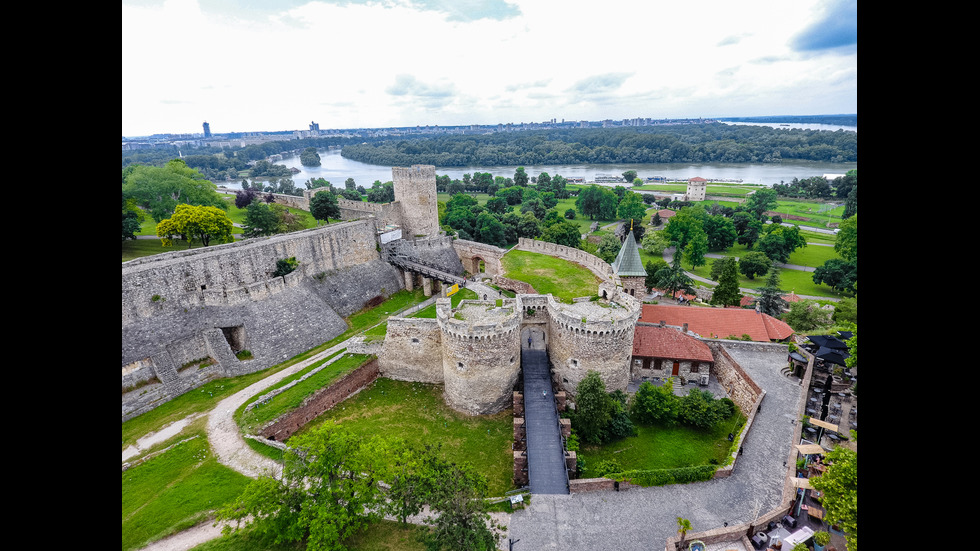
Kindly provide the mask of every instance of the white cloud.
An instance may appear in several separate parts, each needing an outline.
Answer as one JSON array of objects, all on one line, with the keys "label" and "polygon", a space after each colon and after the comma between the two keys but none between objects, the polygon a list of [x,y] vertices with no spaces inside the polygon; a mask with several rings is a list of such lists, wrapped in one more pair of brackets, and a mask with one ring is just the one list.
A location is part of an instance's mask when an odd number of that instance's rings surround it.
[{"label": "white cloud", "polygon": [[[215,132],[305,128],[311,119],[328,128],[543,121],[552,118],[575,120],[636,117],[728,116],[769,113],[770,105],[787,105],[787,114],[818,114],[827,103],[842,106],[832,112],[856,111],[856,53],[793,49],[828,12],[817,0],[676,3],[609,0],[599,4],[568,0],[558,9],[552,0],[468,0],[463,4],[440,0],[294,1],[292,7],[254,0],[252,9],[231,10],[220,0],[169,0],[148,5],[124,3],[122,13],[123,136],[163,132],[198,132],[206,119]],[[795,100],[828,79],[835,81],[832,94],[808,102]]]}]

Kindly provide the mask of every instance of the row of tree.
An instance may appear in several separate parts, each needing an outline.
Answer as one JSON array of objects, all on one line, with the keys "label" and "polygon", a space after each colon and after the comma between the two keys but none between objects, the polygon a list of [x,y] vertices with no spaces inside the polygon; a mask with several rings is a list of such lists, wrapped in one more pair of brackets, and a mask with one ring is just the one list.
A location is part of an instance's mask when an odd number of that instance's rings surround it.
[{"label": "row of tree", "polygon": [[487,513],[485,478],[473,466],[446,461],[437,445],[411,445],[397,439],[376,437],[364,438],[334,427],[326,425],[291,439],[283,460],[284,466],[281,478],[263,476],[251,481],[238,499],[218,512],[218,520],[233,521],[235,526],[228,525],[224,532],[246,530],[263,545],[305,543],[308,550],[341,550],[345,540],[372,523],[390,515],[402,522],[426,509],[430,512],[425,519],[428,528],[419,537],[428,549],[495,551],[502,532]]},{"label": "row of tree", "polygon": [[685,125],[595,129],[558,129],[478,135],[442,135],[433,137],[405,138],[345,145],[341,152],[344,157],[366,163],[393,166],[409,166],[413,164],[431,164],[437,166],[504,166],[590,163],[595,164],[622,163],[777,163],[783,160],[804,160],[830,162],[857,162],[857,132],[777,129],[759,126],[742,126],[711,123]]}]

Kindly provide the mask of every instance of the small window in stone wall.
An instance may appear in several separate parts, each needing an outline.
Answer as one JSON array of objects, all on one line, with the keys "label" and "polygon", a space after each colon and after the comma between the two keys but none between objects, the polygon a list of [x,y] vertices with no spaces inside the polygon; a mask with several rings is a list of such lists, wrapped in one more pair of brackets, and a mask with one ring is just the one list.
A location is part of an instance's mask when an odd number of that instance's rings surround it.
[{"label": "small window in stone wall", "polygon": [[699,371],[699,366],[698,362],[692,362],[690,370],[691,373],[698,373]]},{"label": "small window in stone wall", "polygon": [[463,364],[462,362],[458,362],[457,369],[459,370],[463,370],[464,368]]},{"label": "small window in stone wall", "polygon": [[578,360],[576,359],[570,359],[572,367],[578,367]]},{"label": "small window in stone wall", "polygon": [[419,339],[417,338],[412,338],[412,343],[419,343]]}]

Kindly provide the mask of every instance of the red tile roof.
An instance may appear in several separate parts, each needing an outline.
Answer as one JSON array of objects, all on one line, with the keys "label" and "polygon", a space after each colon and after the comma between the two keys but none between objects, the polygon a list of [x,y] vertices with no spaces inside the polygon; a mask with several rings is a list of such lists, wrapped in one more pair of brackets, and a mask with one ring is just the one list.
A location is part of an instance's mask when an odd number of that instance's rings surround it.
[{"label": "red tile roof", "polygon": [[656,323],[663,321],[668,325],[681,326],[687,322],[690,331],[707,338],[726,338],[733,335],[738,338],[747,333],[753,341],[762,342],[781,341],[791,336],[794,332],[786,323],[768,315],[745,309],[707,308],[688,306],[658,305],[644,304],[639,322]]},{"label": "red tile roof", "polygon": [[708,346],[703,342],[693,337],[682,333],[677,328],[667,327],[636,325],[633,343],[633,356],[667,358],[679,360],[692,360],[706,362],[714,362],[713,356]]},{"label": "red tile roof", "polygon": [[707,180],[703,178],[699,177],[694,177],[687,180],[690,182],[707,182]]}]

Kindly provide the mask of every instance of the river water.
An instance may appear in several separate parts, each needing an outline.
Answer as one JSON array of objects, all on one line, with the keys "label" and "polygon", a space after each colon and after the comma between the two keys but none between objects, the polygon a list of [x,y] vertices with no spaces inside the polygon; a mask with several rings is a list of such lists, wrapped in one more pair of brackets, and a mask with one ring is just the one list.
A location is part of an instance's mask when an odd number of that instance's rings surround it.
[{"label": "river water", "polygon": [[[738,181],[769,186],[783,182],[825,175],[841,175],[857,167],[857,163],[822,163],[785,161],[778,164],[707,163],[703,164],[677,163],[627,164],[525,165],[525,170],[529,177],[545,172],[552,176],[559,174],[567,178],[584,178],[586,182],[594,181],[597,174],[619,176],[627,170],[636,170],[641,179],[659,176],[682,181],[695,177],[701,177],[711,181]],[[343,187],[347,178],[353,178],[356,185],[368,188],[377,180],[383,182],[392,181],[392,167],[362,163],[342,157],[339,149],[319,150],[321,158],[321,167],[305,167],[301,164],[298,152],[274,163],[301,170],[291,177],[297,187],[304,188],[304,183],[313,178],[324,178],[336,187]],[[448,175],[454,179],[462,179],[464,173],[489,172],[494,175],[513,178],[517,166],[471,166],[467,167],[436,167],[437,175]],[[240,182],[219,182],[223,186],[233,189],[240,189]],[[810,127],[818,126],[822,129],[837,129],[822,125],[794,125]]]}]

